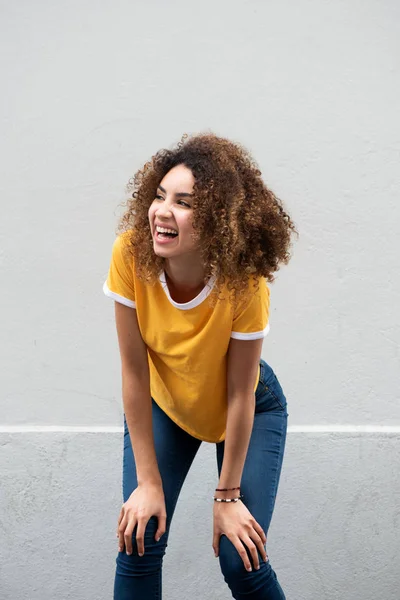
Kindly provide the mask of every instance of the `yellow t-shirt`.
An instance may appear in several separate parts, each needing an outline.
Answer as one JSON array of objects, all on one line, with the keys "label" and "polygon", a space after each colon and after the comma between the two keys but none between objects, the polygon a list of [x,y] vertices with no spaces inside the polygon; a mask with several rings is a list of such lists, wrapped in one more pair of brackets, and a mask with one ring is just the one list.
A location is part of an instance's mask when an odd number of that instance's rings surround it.
[{"label": "yellow t-shirt", "polygon": [[[116,301],[136,310],[139,327],[148,351],[151,396],[164,412],[179,426],[193,436],[201,440],[216,443],[225,439],[227,410],[227,354],[230,338],[251,340],[265,337],[269,330],[269,315],[270,291],[265,278],[260,278],[260,285],[256,295],[252,289],[250,298],[239,304],[235,312],[228,299],[220,301],[212,309],[206,300],[215,281],[212,277],[200,294],[189,302],[180,304],[172,300],[163,271],[154,287],[136,278],[133,255],[123,251],[123,241],[128,232],[117,237],[113,245],[111,261],[107,279],[103,287],[104,293]],[[257,388],[259,371],[253,389]]]}]

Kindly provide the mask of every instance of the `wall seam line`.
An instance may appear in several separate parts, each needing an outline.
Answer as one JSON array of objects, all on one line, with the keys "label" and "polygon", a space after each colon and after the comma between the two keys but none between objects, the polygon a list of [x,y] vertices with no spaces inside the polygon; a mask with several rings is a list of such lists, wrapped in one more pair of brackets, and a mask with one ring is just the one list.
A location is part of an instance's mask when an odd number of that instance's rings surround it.
[{"label": "wall seam line", "polygon": [[[122,433],[124,430],[123,426],[79,426],[57,425],[0,425],[0,433]],[[287,428],[288,433],[400,433],[400,425],[395,425],[391,426],[387,425],[292,425]]]}]

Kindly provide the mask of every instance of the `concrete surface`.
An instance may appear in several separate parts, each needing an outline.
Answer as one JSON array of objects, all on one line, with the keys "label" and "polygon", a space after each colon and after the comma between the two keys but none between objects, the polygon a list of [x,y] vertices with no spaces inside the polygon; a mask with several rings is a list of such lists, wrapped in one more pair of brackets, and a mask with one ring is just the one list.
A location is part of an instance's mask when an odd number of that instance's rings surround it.
[{"label": "concrete surface", "polygon": [[[398,562],[400,465],[400,443],[397,434],[289,433],[283,471],[273,519],[268,535],[267,547],[271,563],[289,600],[322,599],[326,600],[380,598],[387,600],[397,600],[400,581]],[[3,600],[57,598],[65,600],[107,600],[111,598],[117,545],[115,531],[121,500],[122,433],[1,433],[0,467],[2,475],[2,492],[0,498],[2,549],[0,596]],[[203,444],[188,475],[175,514],[164,564],[164,599],[197,598],[204,600],[227,600],[231,597],[212,552],[212,495],[216,474],[216,465],[213,444]]]}]

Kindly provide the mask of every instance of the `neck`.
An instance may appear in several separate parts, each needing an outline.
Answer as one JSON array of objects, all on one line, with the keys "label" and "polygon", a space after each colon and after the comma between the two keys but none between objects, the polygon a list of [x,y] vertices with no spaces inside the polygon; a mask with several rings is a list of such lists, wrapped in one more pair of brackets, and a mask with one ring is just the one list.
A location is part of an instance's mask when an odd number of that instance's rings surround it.
[{"label": "neck", "polygon": [[205,286],[204,275],[204,268],[200,263],[188,264],[177,263],[165,258],[164,269],[167,278],[172,285],[183,292],[190,292],[194,290],[201,289]]}]

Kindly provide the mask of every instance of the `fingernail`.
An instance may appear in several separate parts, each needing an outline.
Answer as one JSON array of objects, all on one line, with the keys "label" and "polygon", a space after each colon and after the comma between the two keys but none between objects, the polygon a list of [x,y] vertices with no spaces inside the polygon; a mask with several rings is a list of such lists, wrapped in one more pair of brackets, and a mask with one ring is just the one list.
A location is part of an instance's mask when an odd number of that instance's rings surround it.
[{"label": "fingernail", "polygon": [[256,565],[256,570],[259,570],[260,568],[259,564],[257,567]]},{"label": "fingernail", "polygon": [[251,567],[247,567],[247,571],[250,572],[252,571],[252,568]]},{"label": "fingernail", "polygon": [[265,561],[266,562],[268,562],[269,559],[268,556],[266,556]]},{"label": "fingernail", "polygon": [[157,537],[156,540],[156,542],[159,542],[160,541],[160,537]]},{"label": "fingernail", "polygon": [[139,553],[139,556],[142,557],[143,555],[143,553]]},{"label": "fingernail", "polygon": [[122,547],[119,547],[118,551],[119,549],[119,552],[122,552]]},{"label": "fingernail", "polygon": [[128,551],[127,550],[126,554],[129,555],[132,553]]}]

